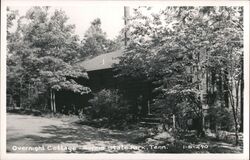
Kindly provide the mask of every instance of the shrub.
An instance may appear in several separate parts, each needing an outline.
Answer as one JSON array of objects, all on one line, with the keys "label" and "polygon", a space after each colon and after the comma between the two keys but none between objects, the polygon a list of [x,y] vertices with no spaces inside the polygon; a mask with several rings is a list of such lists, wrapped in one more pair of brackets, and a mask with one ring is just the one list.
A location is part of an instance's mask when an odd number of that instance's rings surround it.
[{"label": "shrub", "polygon": [[210,116],[211,120],[212,118],[211,125],[214,126],[215,131],[217,127],[218,130],[233,131],[234,131],[234,121],[231,108],[222,107],[218,104],[216,104],[211,106],[210,106],[209,110]]},{"label": "shrub", "polygon": [[101,120],[99,122],[104,124],[105,125],[109,124],[108,125],[108,127],[112,127],[117,128],[117,127],[122,128],[127,127],[127,123],[130,121],[132,116],[129,113],[129,106],[127,102],[123,97],[121,94],[119,94],[118,90],[112,90],[104,89],[99,92],[95,94],[94,93],[94,98],[90,99],[89,102],[91,105],[85,109],[85,113],[87,114],[89,118],[93,119],[97,119]]}]

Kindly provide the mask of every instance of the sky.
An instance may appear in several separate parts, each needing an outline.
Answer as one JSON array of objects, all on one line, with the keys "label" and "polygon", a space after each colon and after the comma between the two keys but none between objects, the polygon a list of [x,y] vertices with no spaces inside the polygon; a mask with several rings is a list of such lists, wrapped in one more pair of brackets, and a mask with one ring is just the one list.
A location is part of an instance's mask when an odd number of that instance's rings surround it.
[{"label": "sky", "polygon": [[[68,22],[69,24],[73,24],[76,26],[75,30],[75,34],[79,35],[81,39],[82,39],[86,30],[90,27],[90,23],[96,18],[100,18],[102,23],[102,27],[103,31],[107,33],[107,37],[111,39],[115,38],[117,36],[124,25],[123,15],[124,16],[123,6],[118,6],[102,5],[96,6],[98,5],[93,5],[91,6],[72,6],[52,7],[51,10],[56,9],[61,9],[66,12],[66,14],[69,18]],[[26,11],[32,6],[12,6],[9,8],[16,10],[18,10],[20,16],[25,15]]]}]

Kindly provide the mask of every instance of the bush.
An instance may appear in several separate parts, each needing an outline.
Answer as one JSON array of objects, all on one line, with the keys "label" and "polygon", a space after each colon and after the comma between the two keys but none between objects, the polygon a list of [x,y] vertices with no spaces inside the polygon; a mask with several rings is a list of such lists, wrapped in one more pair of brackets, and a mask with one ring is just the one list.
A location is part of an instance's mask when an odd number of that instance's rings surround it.
[{"label": "bush", "polygon": [[210,119],[212,119],[211,124],[212,127],[213,125],[213,129],[218,130],[216,129],[220,130],[231,131],[229,132],[234,131],[234,121],[231,108],[222,107],[218,104],[214,104],[216,105],[211,105],[210,109],[209,107]]},{"label": "bush", "polygon": [[123,97],[121,94],[119,94],[118,90],[112,90],[104,89],[99,92],[95,94],[94,93],[94,98],[90,99],[89,102],[91,105],[84,110],[85,114],[87,114],[88,118],[93,120],[94,119],[99,119],[98,123],[102,123],[105,126],[115,128],[124,128],[128,127],[127,123],[131,121],[132,115],[129,114],[129,106],[127,102]]}]

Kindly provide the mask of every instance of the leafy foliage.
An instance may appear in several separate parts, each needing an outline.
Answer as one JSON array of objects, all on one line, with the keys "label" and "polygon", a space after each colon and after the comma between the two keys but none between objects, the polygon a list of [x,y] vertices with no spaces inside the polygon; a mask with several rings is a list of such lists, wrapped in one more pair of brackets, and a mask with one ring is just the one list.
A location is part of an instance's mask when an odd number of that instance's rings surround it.
[{"label": "leafy foliage", "polygon": [[85,111],[90,118],[95,119],[102,119],[103,121],[99,123],[103,123],[110,127],[110,126],[114,125],[114,127],[118,127],[123,128],[121,127],[126,127],[126,123],[131,120],[132,117],[129,113],[129,106],[127,102],[123,97],[118,91],[119,90],[112,90],[104,89],[99,92],[95,94],[93,98],[89,100],[89,101],[91,105]]},{"label": "leafy foliage", "polygon": [[[234,88],[231,83],[235,80],[235,76],[239,78],[243,71],[240,67],[243,63],[239,63],[241,58],[243,46],[243,30],[242,15],[243,11],[242,7],[167,7],[158,13],[152,12],[150,7],[140,7],[134,10],[134,16],[130,18],[130,23],[125,27],[129,33],[130,39],[124,55],[121,59],[120,64],[116,66],[120,72],[119,76],[131,76],[137,78],[142,78],[153,81],[156,86],[155,91],[158,95],[155,99],[157,106],[170,109],[172,114],[183,113],[182,117],[186,111],[191,111],[201,118],[204,116],[203,109],[204,104],[216,106],[218,100],[222,106],[228,106],[229,90]],[[207,95],[208,91],[215,97],[212,102],[208,102],[211,98],[204,98],[203,95]],[[184,107],[177,107],[187,103]],[[213,79],[210,84],[209,78]],[[235,62],[240,65],[234,65]],[[232,93],[236,97],[236,93]],[[171,104],[168,100],[171,99]]]},{"label": "leafy foliage", "polygon": [[87,56],[94,56],[105,53],[113,51],[119,48],[119,45],[114,41],[110,40],[106,38],[106,34],[101,28],[101,20],[98,18],[97,18],[91,22],[91,25],[86,32],[84,36],[84,38],[81,43],[81,55],[83,58]]},{"label": "leafy foliage", "polygon": [[88,77],[84,69],[74,67],[74,62],[78,59],[79,49],[78,37],[73,34],[74,25],[67,25],[68,18],[62,10],[55,10],[50,16],[49,11],[49,7],[34,7],[27,11],[26,15],[19,18],[16,31],[8,37],[8,60],[7,64],[8,74],[8,94],[9,94],[15,97],[16,101],[19,101],[19,107],[23,102],[20,101],[31,101],[28,99],[36,99],[41,96],[47,97],[43,103],[43,105],[47,105],[46,99],[48,99],[48,91],[51,89],[58,91],[62,89],[71,91],[82,94],[90,93],[90,89],[77,83],[74,79],[80,77],[87,79]]}]

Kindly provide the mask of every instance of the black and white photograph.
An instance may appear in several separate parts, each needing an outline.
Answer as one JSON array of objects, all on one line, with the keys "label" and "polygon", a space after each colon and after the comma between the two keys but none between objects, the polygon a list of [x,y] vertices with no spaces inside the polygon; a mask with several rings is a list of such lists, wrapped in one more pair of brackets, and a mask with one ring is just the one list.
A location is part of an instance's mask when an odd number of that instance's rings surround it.
[{"label": "black and white photograph", "polygon": [[48,156],[56,154],[72,156],[77,155],[132,155],[150,156],[187,155],[231,155],[243,160],[249,148],[249,111],[249,51],[245,40],[249,40],[249,28],[249,23],[249,17],[244,17],[249,11],[249,2],[231,3],[193,5],[160,3],[116,3],[111,1],[81,2],[75,1],[70,5],[65,5],[61,2],[49,3],[10,3],[6,1],[4,7],[4,30],[1,26],[1,38],[6,41],[1,49],[1,79],[1,136],[4,140],[1,148],[5,155],[20,155],[30,154],[34,156],[42,154]]}]

